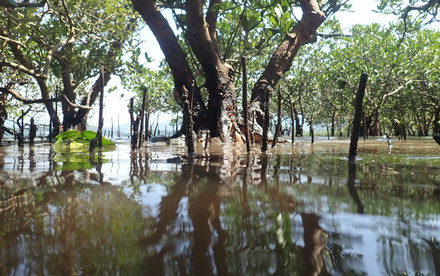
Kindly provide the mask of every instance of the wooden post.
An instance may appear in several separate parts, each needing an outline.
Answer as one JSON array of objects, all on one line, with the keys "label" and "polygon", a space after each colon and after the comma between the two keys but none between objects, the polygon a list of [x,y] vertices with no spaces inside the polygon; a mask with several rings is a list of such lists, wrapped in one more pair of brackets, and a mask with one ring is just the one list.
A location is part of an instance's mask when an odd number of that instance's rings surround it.
[{"label": "wooden post", "polygon": [[17,122],[20,122],[21,120],[21,124],[19,124],[19,132],[17,136],[17,140],[19,148],[24,146],[24,119],[23,119],[25,115],[24,111],[22,109],[22,113],[21,115],[18,119]]},{"label": "wooden post", "polygon": [[194,148],[193,133],[193,128],[192,107],[192,101],[191,103],[193,92],[194,86],[192,83],[191,91],[188,91],[185,86],[182,86],[182,93],[184,110],[184,114],[186,121],[186,142],[189,156],[190,155],[194,154],[195,150]]},{"label": "wooden post", "polygon": [[48,137],[49,143],[52,143],[53,130],[52,129],[53,126],[52,121],[52,115],[50,115],[49,120],[49,132]]},{"label": "wooden post", "polygon": [[146,140],[150,140],[151,138],[149,125],[149,121],[150,117],[148,112],[145,112],[145,138]]},{"label": "wooden post", "polygon": [[280,134],[281,128],[281,116],[282,118],[281,109],[282,100],[281,95],[281,90],[282,89],[278,88],[278,98],[277,105],[278,103],[277,116],[277,123],[274,136],[271,147],[274,148],[277,142],[278,142],[278,138]]},{"label": "wooden post", "polygon": [[104,121],[103,114],[103,110],[104,90],[105,83],[104,76],[104,67],[101,67],[101,90],[100,94],[99,111],[99,122],[97,136],[98,140],[98,144],[99,148],[102,148],[102,130]]},{"label": "wooden post", "polygon": [[134,105],[134,98],[131,98],[130,101],[129,113],[130,115],[130,130],[131,146],[132,150],[136,149],[138,144],[138,133],[139,124],[139,120],[138,116],[135,120],[133,112],[134,113],[133,107]]},{"label": "wooden post", "polygon": [[120,138],[121,136],[120,126],[119,113],[118,115],[118,120],[117,133],[117,137]]},{"label": "wooden post", "polygon": [[114,134],[113,129],[114,129],[113,126],[113,117],[111,117],[111,127],[110,136],[113,140],[113,132]]},{"label": "wooden post", "polygon": [[355,102],[355,111],[352,129],[350,146],[349,151],[349,159],[355,159],[357,152],[357,145],[359,138],[360,130],[362,115],[363,103],[363,99],[365,94],[366,84],[368,79],[368,75],[366,73],[362,73],[360,79],[359,87],[356,95]]},{"label": "wooden post", "polygon": [[36,136],[37,132],[37,128],[34,122],[34,118],[31,118],[30,122],[29,137],[29,145],[32,146],[34,145],[34,140]]},{"label": "wooden post", "polygon": [[242,56],[241,59],[242,70],[243,88],[242,87],[243,92],[242,109],[243,107],[244,128],[245,140],[247,152],[250,152],[250,144],[249,121],[248,101],[247,98],[247,75],[246,62],[246,58]]},{"label": "wooden post", "polygon": [[104,89],[105,84],[104,77],[104,68],[102,65],[101,70],[101,89],[100,94],[99,109],[98,128],[96,137],[90,142],[90,146],[89,150],[92,151],[95,147],[97,143],[99,148],[102,148],[102,130],[104,121],[103,116],[103,109]]},{"label": "wooden post", "polygon": [[294,102],[292,99],[290,102],[290,106],[291,124],[291,139],[293,145],[293,142],[294,144],[296,131],[295,126],[295,122],[296,122],[294,114]]},{"label": "wooden post", "polygon": [[146,100],[146,96],[147,88],[145,87],[143,87],[142,102],[142,104],[140,114],[140,118],[141,120],[140,125],[139,138],[138,147],[140,148],[142,145],[144,139],[143,138],[144,119]]},{"label": "wooden post", "polygon": [[267,150],[268,145],[267,144],[268,133],[269,123],[269,115],[270,117],[269,110],[269,99],[270,99],[269,95],[269,91],[267,91],[264,96],[265,96],[264,113],[265,111],[263,127],[262,144],[261,150],[264,152],[268,151]]}]

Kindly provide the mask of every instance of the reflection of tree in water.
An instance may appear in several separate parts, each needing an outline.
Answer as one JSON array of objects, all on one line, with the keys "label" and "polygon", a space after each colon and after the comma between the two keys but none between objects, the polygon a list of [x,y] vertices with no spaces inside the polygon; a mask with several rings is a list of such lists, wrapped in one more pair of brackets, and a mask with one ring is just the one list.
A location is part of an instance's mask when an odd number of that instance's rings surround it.
[{"label": "reflection of tree in water", "polygon": [[[18,179],[11,179],[9,184],[19,190],[6,196],[3,192],[2,205],[0,209],[0,271],[0,275],[30,274],[34,275],[83,274],[95,274],[114,273],[116,268],[123,274],[138,270],[143,253],[139,248],[136,233],[140,233],[142,226],[142,210],[136,202],[129,200],[119,187],[110,185],[102,181],[102,173],[90,171],[51,171],[42,173],[38,173],[36,178]],[[26,171],[32,171],[34,162],[29,162],[30,167],[22,168]]]},{"label": "reflection of tree in water", "polygon": [[[279,183],[273,185],[268,181],[269,155],[257,155],[232,159],[221,157],[212,157],[202,165],[188,163],[182,166],[182,173],[177,179],[169,194],[161,198],[159,217],[153,232],[144,241],[147,248],[162,247],[157,251],[150,251],[146,260],[146,270],[161,275],[185,271],[197,275],[223,275],[234,274],[244,271],[248,273],[269,273],[272,266],[275,272],[284,274],[288,271],[302,271],[311,275],[316,271],[321,271],[323,266],[321,252],[325,247],[324,233],[318,224],[318,215],[302,213],[305,247],[296,245],[292,238],[292,223],[291,214],[295,212],[296,204],[291,197],[281,192]],[[191,227],[191,231],[176,222],[181,212],[179,205],[184,197],[189,197],[188,208]],[[188,246],[176,253],[179,244],[174,241],[187,235],[191,242]],[[279,170],[275,169],[274,179],[279,180]],[[241,189],[237,189],[236,182],[241,179]],[[274,168],[281,168],[280,159]]]},{"label": "reflection of tree in water", "polygon": [[[168,235],[169,226],[173,224],[179,215],[179,205],[184,197],[189,197],[189,208],[188,212],[192,227],[190,252],[186,258],[176,256],[173,260],[176,271],[170,273],[176,273],[184,271],[191,272],[195,275],[211,275],[215,267],[220,275],[227,275],[225,243],[227,236],[220,223],[220,192],[221,185],[228,185],[227,181],[231,182],[231,171],[224,167],[220,159],[212,158],[208,161],[199,158],[194,164],[194,160],[188,160],[188,163],[183,165],[181,175],[177,176],[175,184],[168,195],[162,197],[158,221],[154,228],[153,234],[143,240],[147,247],[152,246],[160,242],[164,235]],[[172,243],[169,238],[160,251],[146,258],[146,269],[151,273],[160,275],[165,273],[165,264],[170,264],[164,260],[166,254],[172,251]],[[167,270],[173,271],[173,268],[167,267]],[[224,180],[219,179],[221,174]],[[213,240],[214,233],[217,237]],[[188,231],[185,227],[182,231]],[[214,260],[213,265],[210,260]]]}]

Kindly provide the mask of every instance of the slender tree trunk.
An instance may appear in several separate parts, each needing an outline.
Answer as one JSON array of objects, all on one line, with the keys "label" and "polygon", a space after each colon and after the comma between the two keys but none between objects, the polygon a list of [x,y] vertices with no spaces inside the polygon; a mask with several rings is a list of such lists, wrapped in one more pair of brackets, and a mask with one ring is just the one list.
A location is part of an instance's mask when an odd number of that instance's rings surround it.
[{"label": "slender tree trunk", "polygon": [[316,30],[323,22],[325,17],[324,13],[320,10],[319,6],[315,0],[308,1],[299,1],[303,12],[303,16],[299,24],[294,27],[284,38],[272,56],[264,71],[256,83],[252,91],[250,110],[250,112],[256,112],[257,116],[257,123],[262,125],[263,121],[264,110],[263,107],[266,106],[264,102],[266,93],[267,94],[272,96],[273,90],[282,76],[290,69],[291,65],[301,46],[313,39],[316,34]]},{"label": "slender tree trunk", "polygon": [[[48,111],[49,117],[51,121],[52,125],[52,131],[51,129],[52,138],[59,134],[60,132],[60,127],[61,123],[57,113],[54,108],[53,103],[48,101],[44,103],[47,111]],[[48,100],[49,98],[49,94],[45,79],[39,78],[37,78],[37,82],[41,92],[42,98]]]}]

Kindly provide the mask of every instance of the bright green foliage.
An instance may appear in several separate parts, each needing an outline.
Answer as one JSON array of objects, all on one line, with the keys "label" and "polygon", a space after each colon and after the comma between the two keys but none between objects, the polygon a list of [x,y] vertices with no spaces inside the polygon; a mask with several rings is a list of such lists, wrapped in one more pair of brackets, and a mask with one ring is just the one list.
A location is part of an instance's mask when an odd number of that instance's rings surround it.
[{"label": "bright green foliage", "polygon": [[139,63],[140,50],[133,59],[126,63],[125,74],[121,74],[121,80],[123,85],[127,90],[134,91],[137,93],[135,104],[135,111],[139,111],[141,106],[142,100],[143,88],[147,89],[146,103],[146,107],[145,111],[148,115],[157,112],[161,112],[172,111],[177,112],[179,109],[177,102],[173,97],[173,89],[174,85],[171,74],[166,66],[162,66],[159,70],[153,70]]},{"label": "bright green foliage", "polygon": [[[428,128],[434,108],[439,102],[439,58],[438,50],[440,46],[438,40],[440,33],[432,30],[423,30],[413,34],[409,33],[402,39],[401,32],[402,24],[392,25],[385,27],[376,24],[365,26],[354,26],[351,31],[351,36],[332,40],[323,40],[314,45],[310,45],[293,64],[293,74],[287,78],[285,91],[289,91],[290,96],[285,96],[297,101],[297,107],[301,110],[301,114],[307,118],[314,118],[316,123],[323,124],[336,123],[346,127],[351,121],[353,112],[352,105],[361,72],[365,72],[369,75],[366,94],[364,100],[364,109],[367,126],[373,128],[373,123],[377,118],[382,128],[376,130],[389,133],[386,129],[401,123],[414,130],[424,120],[428,122]],[[287,109],[283,114],[290,114]]]}]

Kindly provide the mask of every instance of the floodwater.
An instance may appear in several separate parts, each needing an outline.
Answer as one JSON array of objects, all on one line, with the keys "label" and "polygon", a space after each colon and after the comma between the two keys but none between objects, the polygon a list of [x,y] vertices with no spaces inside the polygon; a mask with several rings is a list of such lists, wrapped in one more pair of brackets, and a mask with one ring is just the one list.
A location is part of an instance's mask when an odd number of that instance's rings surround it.
[{"label": "floodwater", "polygon": [[319,140],[312,146],[306,141],[280,145],[263,155],[256,149],[248,156],[244,147],[237,148],[213,146],[205,151],[199,147],[195,159],[187,159],[184,147],[155,145],[132,152],[127,143],[119,143],[114,151],[82,154],[55,154],[49,144],[39,144],[33,148],[10,146],[0,148],[0,275],[334,275],[440,275],[440,147],[429,139],[403,141],[393,141],[391,151],[384,140],[361,141],[359,145],[359,160],[349,166],[347,158],[348,141],[335,140],[329,141]]}]

